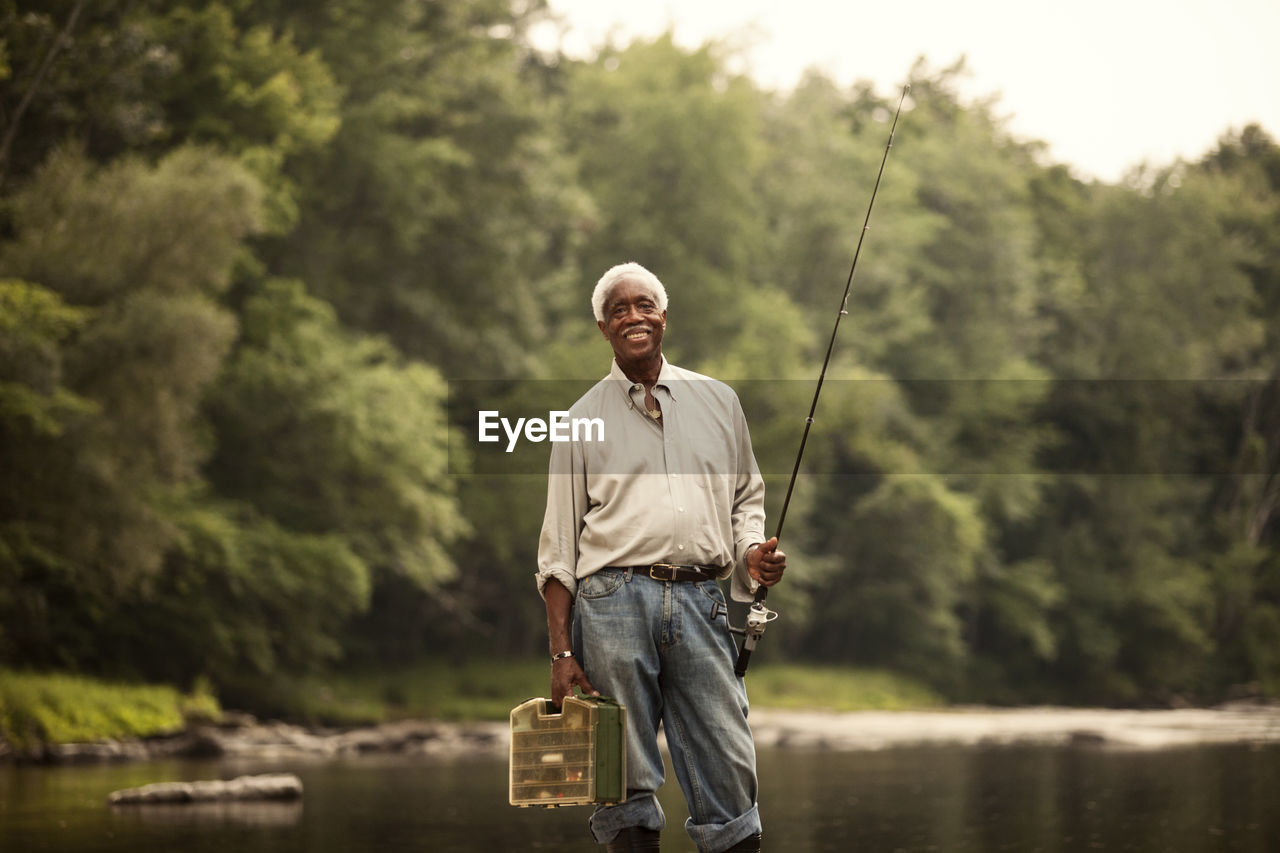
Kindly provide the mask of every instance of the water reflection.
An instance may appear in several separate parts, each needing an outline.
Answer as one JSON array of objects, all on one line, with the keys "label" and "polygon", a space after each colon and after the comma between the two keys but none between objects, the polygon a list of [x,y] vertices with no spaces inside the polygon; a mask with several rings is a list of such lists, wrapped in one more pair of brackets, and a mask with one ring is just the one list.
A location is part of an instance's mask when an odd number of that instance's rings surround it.
[{"label": "water reflection", "polygon": [[[762,750],[759,759],[767,848],[774,853],[921,851],[1170,851],[1174,853],[1270,853],[1280,848],[1280,747],[1217,746],[1148,751],[1120,751],[1079,745],[1068,747],[917,748],[866,752]],[[506,805],[506,762],[490,759],[364,759],[316,763],[178,763],[65,768],[0,767],[0,850],[130,851],[149,850],[328,853],[380,853],[548,850],[600,853],[585,831],[587,809],[516,809]],[[306,789],[302,803],[214,804],[215,808],[183,806],[108,808],[108,792],[161,779],[229,778],[247,772],[297,772]],[[687,813],[673,780],[660,794],[670,822],[662,840],[665,853],[694,849],[680,827]]]},{"label": "water reflection", "polygon": [[299,823],[303,815],[303,805],[301,801],[278,802],[214,802],[112,805],[108,807],[115,819],[122,823],[131,820],[152,824],[233,825],[264,827],[288,827]]},{"label": "water reflection", "polygon": [[785,809],[770,809],[769,830],[787,839],[786,850],[1035,851],[1119,850],[1192,852],[1221,850],[1280,851],[1280,821],[1271,805],[1280,797],[1280,749],[1272,748],[1228,747],[1193,748],[1158,751],[1117,751],[1085,747],[1033,748],[1008,747],[902,750],[855,754],[812,753],[805,762],[808,772],[797,772],[795,755],[762,755],[761,772],[786,780],[785,794],[774,791],[774,802],[785,801]]}]

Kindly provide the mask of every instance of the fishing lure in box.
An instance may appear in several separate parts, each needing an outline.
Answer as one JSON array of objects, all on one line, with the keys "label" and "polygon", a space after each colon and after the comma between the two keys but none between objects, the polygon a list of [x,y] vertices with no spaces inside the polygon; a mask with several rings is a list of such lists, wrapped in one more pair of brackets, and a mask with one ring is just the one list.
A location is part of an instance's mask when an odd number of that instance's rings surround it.
[{"label": "fishing lure in box", "polygon": [[531,699],[514,708],[510,715],[511,731],[509,797],[510,805],[548,807],[618,803],[625,799],[625,707],[606,697],[568,697],[564,699],[560,713],[553,713],[554,706],[546,699]]}]

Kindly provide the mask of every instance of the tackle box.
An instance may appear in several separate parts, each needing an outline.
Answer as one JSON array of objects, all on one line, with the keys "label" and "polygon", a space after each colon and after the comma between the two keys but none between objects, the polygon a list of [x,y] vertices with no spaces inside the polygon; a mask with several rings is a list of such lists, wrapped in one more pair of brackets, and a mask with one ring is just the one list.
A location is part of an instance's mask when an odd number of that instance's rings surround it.
[{"label": "tackle box", "polygon": [[539,698],[526,701],[512,710],[510,716],[511,729],[509,799],[511,805],[549,807],[617,803],[625,799],[625,707],[606,697],[566,696],[558,714],[549,700]]}]

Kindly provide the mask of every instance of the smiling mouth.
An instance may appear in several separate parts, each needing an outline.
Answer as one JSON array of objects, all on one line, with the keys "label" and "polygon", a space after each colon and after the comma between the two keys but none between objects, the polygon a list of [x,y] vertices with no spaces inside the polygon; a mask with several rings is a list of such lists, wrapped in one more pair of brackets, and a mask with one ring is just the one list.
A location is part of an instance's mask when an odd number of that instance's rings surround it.
[{"label": "smiling mouth", "polygon": [[651,335],[650,331],[646,329],[637,329],[625,333],[624,337],[628,340],[640,340]]}]

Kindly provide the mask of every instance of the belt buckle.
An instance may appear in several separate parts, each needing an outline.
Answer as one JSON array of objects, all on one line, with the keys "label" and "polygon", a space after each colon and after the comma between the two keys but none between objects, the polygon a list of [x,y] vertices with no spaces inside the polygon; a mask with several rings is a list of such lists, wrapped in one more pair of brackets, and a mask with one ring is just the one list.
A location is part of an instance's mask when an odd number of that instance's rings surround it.
[{"label": "belt buckle", "polygon": [[[649,566],[649,572],[651,578],[664,581],[674,581],[676,578],[676,572],[679,567],[675,565],[666,563],[659,563]],[[666,570],[665,577],[662,573],[661,570]]]}]

